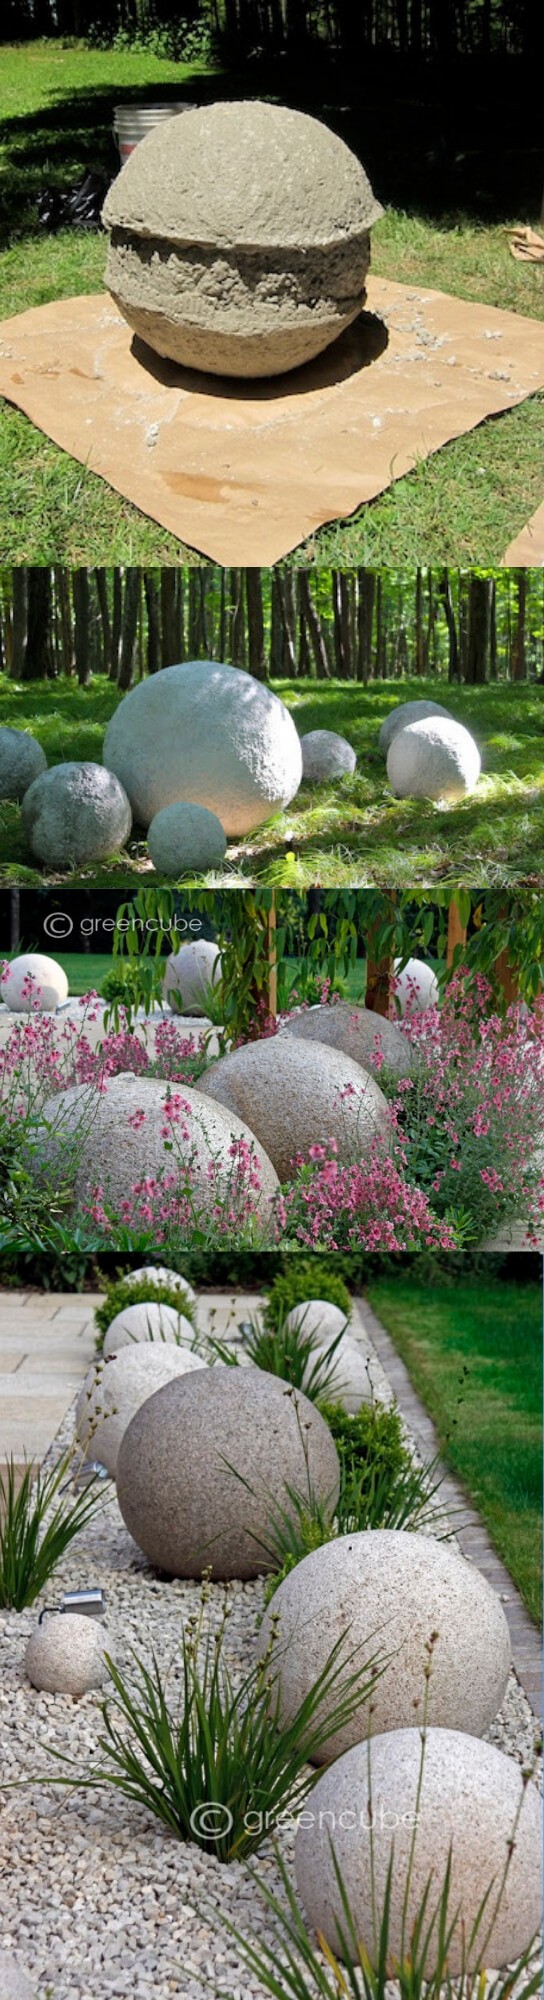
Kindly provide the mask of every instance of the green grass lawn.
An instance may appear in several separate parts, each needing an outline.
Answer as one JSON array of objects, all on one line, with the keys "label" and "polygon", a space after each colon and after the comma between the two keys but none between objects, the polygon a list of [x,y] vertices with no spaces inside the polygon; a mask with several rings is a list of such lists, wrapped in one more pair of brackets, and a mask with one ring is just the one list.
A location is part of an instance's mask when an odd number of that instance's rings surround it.
[{"label": "green grass lawn", "polygon": [[[287,811],[245,840],[229,844],[223,876],[206,876],[207,887],[260,881],[300,890],[314,883],[401,886],[453,881],[484,887],[532,875],[544,867],[544,697],[542,687],[524,683],[450,688],[434,681],[377,682],[367,686],[331,680],[280,682],[274,686],[293,713],[300,734],[319,727],[344,733],[357,750],[358,768],[353,777],[312,790],[303,787]],[[400,698],[438,697],[441,691],[454,715],[473,731],[483,752],[483,774],[475,793],[454,806],[436,806],[429,802],[394,800],[378,748],[380,722]],[[16,685],[0,675],[0,724],[31,728],[52,763],[67,759],[100,761],[105,727],[119,699],[118,690],[102,677],[83,690],[70,680]],[[34,884],[42,879],[25,846],[18,807],[0,803],[0,880]],[[152,875],[143,837],[108,862],[56,880],[118,884]]]},{"label": "green grass lawn", "polygon": [[[3,141],[0,152],[0,195],[7,246],[0,254],[0,316],[6,317],[53,299],[101,289],[106,248],[102,235],[68,230],[52,236],[36,229],[35,201],[42,184],[69,185],[92,165],[114,172],[116,161],[111,135],[112,107],[117,100],[174,94],[196,102],[236,90],[236,78],[138,53],[102,51],[40,42],[2,50]],[[495,563],[542,499],[541,436],[543,397],[537,397],[447,446],[347,521],[324,528],[296,551],[293,563]],[[0,427],[0,562],[191,563],[201,560],[51,443],[12,407],[2,405]],[[457,212],[438,221],[390,207],[373,232],[373,269],[378,275],[436,288],[535,317],[544,314],[541,267],[516,263],[509,253],[507,221],[483,226]],[[537,222],[536,212],[518,219]]]},{"label": "green grass lawn", "polygon": [[454,1284],[435,1277],[431,1286],[415,1276],[401,1274],[373,1280],[367,1287],[370,1302],[390,1334],[436,1426],[442,1451],[485,1522],[495,1547],[511,1573],[532,1616],[540,1622],[542,1613],[542,1286],[456,1276]]}]

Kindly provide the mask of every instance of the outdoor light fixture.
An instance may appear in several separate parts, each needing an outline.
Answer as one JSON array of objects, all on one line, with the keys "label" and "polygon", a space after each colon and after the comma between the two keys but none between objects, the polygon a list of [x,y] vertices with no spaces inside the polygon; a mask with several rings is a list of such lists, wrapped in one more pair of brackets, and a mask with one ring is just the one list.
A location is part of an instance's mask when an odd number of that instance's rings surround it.
[{"label": "outdoor light fixture", "polygon": [[72,1479],[72,1484],[76,1491],[83,1489],[94,1480],[107,1481],[110,1477],[107,1467],[101,1461],[83,1461],[74,1473]]},{"label": "outdoor light fixture", "polygon": [[59,1605],[55,1606],[44,1606],[40,1613],[38,1623],[42,1623],[44,1617],[50,1613],[71,1613],[99,1619],[105,1616],[105,1595],[102,1589],[97,1587],[68,1592],[63,1597]]}]

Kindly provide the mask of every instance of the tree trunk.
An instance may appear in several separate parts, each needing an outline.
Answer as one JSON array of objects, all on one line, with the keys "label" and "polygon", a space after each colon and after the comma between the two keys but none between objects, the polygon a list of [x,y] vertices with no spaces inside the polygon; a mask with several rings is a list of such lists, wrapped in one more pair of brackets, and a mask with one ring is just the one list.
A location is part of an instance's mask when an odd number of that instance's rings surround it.
[{"label": "tree trunk", "polygon": [[126,572],[118,683],[120,690],[126,692],[133,683],[140,597],[140,578],[138,569],[129,568]]},{"label": "tree trunk", "polygon": [[299,603],[305,622],[318,678],[330,678],[330,671],[326,640],[321,620],[312,598],[309,574],[305,569],[297,572]]},{"label": "tree trunk", "polygon": [[112,633],[108,597],[106,571],[102,568],[95,568],[94,575],[97,592],[102,634],[103,671],[109,676],[112,664]]},{"label": "tree trunk", "polygon": [[53,677],[53,669],[51,643],[51,574],[48,568],[29,568],[28,575],[28,595],[27,626],[22,679],[29,681]]},{"label": "tree trunk", "polygon": [[177,653],[176,571],[172,569],[163,569],[160,574],[161,666],[162,670],[176,663]]},{"label": "tree trunk", "polygon": [[249,568],[245,571],[248,643],[248,659],[249,671],[261,682],[266,679],[265,635],[264,624],[262,574],[260,568]]},{"label": "tree trunk", "polygon": [[150,675],[159,671],[161,664],[161,641],[158,582],[155,573],[146,571],[144,575],[144,588],[147,613],[147,667]]},{"label": "tree trunk", "polygon": [[111,637],[111,661],[109,678],[116,683],[118,679],[122,621],[122,576],[119,568],[115,568],[113,572],[112,628]]},{"label": "tree trunk", "polygon": [[467,655],[465,675],[466,683],[470,685],[486,684],[489,660],[491,625],[491,593],[490,580],[471,572],[469,579],[469,605]]},{"label": "tree trunk", "polygon": [[79,685],[84,686],[89,685],[91,677],[89,573],[86,569],[80,568],[73,572],[72,585],[74,612],[74,628],[75,668]]},{"label": "tree trunk", "polygon": [[28,609],[28,570],[23,567],[12,570],[13,604],[12,641],[12,673],[14,681],[22,681],[24,674]]},{"label": "tree trunk", "polygon": [[449,572],[446,568],[442,574],[440,585],[440,595],[442,600],[448,633],[449,653],[448,680],[450,684],[460,680],[460,664],[459,647]]},{"label": "tree trunk", "polygon": [[358,630],[357,677],[360,682],[367,683],[371,674],[373,617],[374,613],[375,581],[375,573],[367,569],[360,569],[358,573]]},{"label": "tree trunk", "polygon": [[525,646],[526,642],[527,575],[526,571],[522,569],[517,572],[516,608],[512,641],[511,670],[513,681],[520,681],[526,679],[527,671]]}]

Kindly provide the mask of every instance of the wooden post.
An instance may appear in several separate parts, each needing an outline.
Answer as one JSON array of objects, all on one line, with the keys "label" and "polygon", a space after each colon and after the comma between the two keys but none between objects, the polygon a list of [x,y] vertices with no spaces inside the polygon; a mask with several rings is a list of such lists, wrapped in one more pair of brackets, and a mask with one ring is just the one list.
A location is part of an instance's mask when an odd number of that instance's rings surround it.
[{"label": "wooden post", "polygon": [[393,975],[393,960],[390,954],[380,958],[374,955],[373,938],[376,934],[371,926],[367,938],[367,973],[365,999],[365,1007],[385,1017],[388,1017],[391,991],[390,984]]},{"label": "wooden post", "polygon": [[519,978],[516,970],[512,965],[507,950],[503,950],[495,962],[495,976],[502,992],[507,1007],[514,1003],[519,997]]},{"label": "wooden post", "polygon": [[447,961],[448,969],[452,965],[455,948],[458,944],[465,945],[467,936],[467,926],[461,923],[457,907],[453,900],[449,907],[448,918]]}]

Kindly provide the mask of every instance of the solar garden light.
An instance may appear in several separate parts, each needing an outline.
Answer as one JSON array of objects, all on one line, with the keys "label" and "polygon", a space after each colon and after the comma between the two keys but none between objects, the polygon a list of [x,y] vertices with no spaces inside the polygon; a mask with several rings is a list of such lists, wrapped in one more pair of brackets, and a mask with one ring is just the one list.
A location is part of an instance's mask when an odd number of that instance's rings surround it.
[{"label": "solar garden light", "polygon": [[105,1614],[105,1595],[102,1589],[97,1586],[65,1593],[59,1605],[44,1606],[40,1613],[38,1623],[42,1623],[44,1617],[50,1613],[72,1613],[100,1620]]}]

